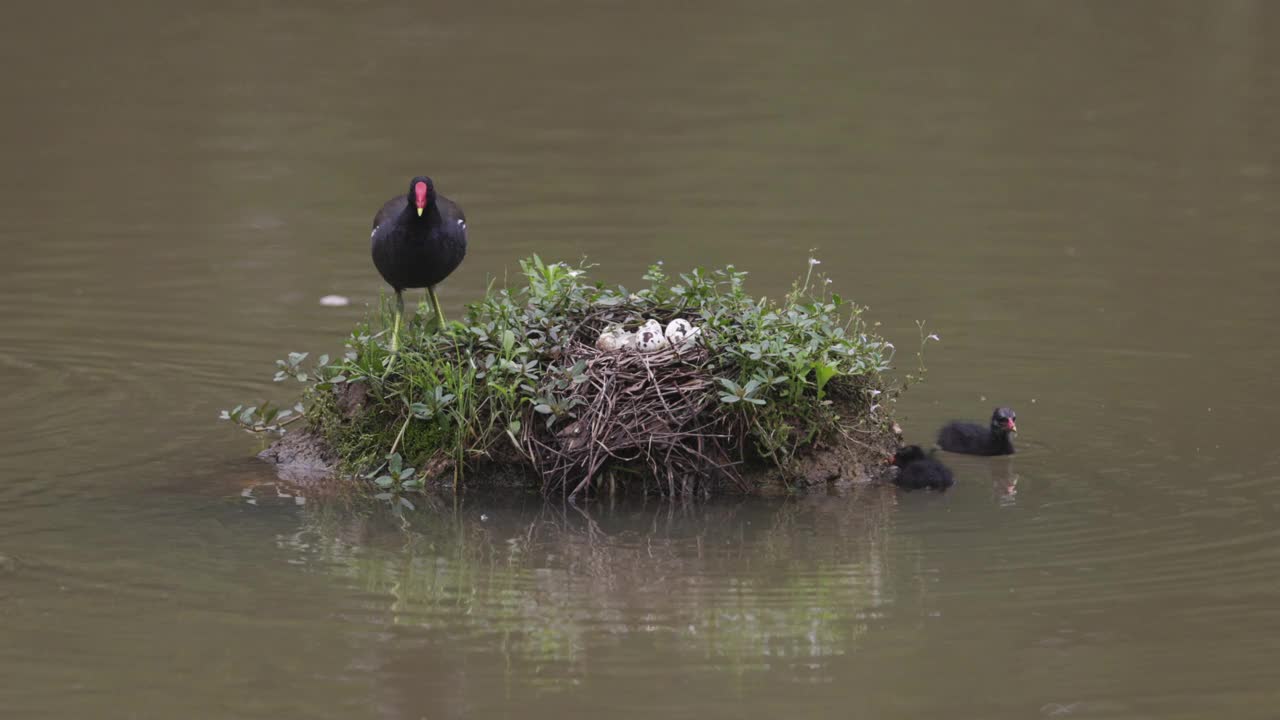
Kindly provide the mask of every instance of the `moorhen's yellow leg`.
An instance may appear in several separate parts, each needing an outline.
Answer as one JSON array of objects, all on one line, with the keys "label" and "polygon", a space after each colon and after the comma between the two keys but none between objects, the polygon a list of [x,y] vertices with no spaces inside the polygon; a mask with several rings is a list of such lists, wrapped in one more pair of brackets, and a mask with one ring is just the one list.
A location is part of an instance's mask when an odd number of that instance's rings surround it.
[{"label": "moorhen's yellow leg", "polygon": [[436,315],[438,322],[439,327],[443,327],[444,321],[443,313],[439,302],[438,297],[434,291],[433,287],[428,287],[427,292],[432,304],[433,311]]},{"label": "moorhen's yellow leg", "polygon": [[397,289],[395,292],[396,298],[396,305],[392,339],[391,342],[391,351],[393,354],[398,353],[400,328],[404,311],[404,305],[403,296],[401,290]]}]

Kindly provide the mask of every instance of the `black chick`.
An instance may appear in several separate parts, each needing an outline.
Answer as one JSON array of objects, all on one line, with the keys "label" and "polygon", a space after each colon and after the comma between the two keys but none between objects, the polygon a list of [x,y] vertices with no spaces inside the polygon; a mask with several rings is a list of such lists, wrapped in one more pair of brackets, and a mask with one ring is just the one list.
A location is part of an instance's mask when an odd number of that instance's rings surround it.
[{"label": "black chick", "polygon": [[896,485],[906,490],[929,489],[943,491],[954,485],[954,478],[951,470],[941,463],[929,456],[917,444],[900,448],[889,462],[899,469],[894,481]]},{"label": "black chick", "polygon": [[954,421],[945,425],[940,429],[937,440],[937,446],[950,452],[985,456],[1008,455],[1015,453],[1011,436],[1016,433],[1016,414],[1011,408],[999,407],[994,410],[989,426],[985,427],[979,424]]}]

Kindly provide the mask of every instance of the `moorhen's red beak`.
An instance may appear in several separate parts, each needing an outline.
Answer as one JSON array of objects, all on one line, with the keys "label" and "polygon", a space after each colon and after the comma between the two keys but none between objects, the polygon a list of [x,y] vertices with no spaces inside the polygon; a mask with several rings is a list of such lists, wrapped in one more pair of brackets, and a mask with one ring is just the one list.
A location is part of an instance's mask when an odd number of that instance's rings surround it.
[{"label": "moorhen's red beak", "polygon": [[422,217],[428,198],[428,187],[424,182],[418,182],[415,187],[415,203],[418,215]]},{"label": "moorhen's red beak", "polygon": [[1017,428],[1015,423],[1013,420],[1009,420],[1008,423],[1008,428],[1010,431],[1017,432]]}]

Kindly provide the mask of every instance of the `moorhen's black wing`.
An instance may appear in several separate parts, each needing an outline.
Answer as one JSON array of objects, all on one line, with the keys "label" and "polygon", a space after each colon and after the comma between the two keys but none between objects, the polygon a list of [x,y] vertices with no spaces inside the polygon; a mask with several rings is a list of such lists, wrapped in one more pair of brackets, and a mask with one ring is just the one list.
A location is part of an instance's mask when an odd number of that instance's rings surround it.
[{"label": "moorhen's black wing", "polygon": [[409,203],[404,194],[399,194],[387,200],[374,216],[373,221],[372,229],[376,231],[379,226],[387,222],[392,221],[402,212],[408,209]]}]

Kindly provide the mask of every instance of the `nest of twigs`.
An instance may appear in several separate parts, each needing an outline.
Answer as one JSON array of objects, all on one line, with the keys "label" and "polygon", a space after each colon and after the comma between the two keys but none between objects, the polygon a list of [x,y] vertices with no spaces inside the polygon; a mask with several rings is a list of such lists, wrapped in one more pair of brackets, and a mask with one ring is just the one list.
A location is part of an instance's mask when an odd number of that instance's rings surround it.
[{"label": "nest of twigs", "polygon": [[[587,280],[588,264],[545,263],[537,256],[521,262],[523,286],[491,290],[470,307],[462,323],[411,322],[404,326],[402,353],[392,354],[375,320],[357,326],[337,363],[322,355],[313,367],[303,367],[304,352],[277,362],[276,380],[292,377],[304,383],[307,406],[284,412],[265,403],[226,411],[223,416],[251,432],[282,431],[288,412],[307,422],[264,455],[282,465],[317,462],[369,480],[388,497],[451,479],[456,488],[468,469],[494,484],[506,479],[540,480],[544,493],[571,496],[614,490],[617,482],[670,496],[695,496],[729,484],[749,493],[779,481],[788,488],[865,475],[897,441],[888,415],[880,410],[886,399],[883,373],[890,368],[894,348],[861,318],[863,309],[829,291],[813,257],[792,291],[775,302],[754,298],[743,289],[746,273],[730,266],[712,271],[697,268],[672,278],[656,263],[642,276],[648,286],[635,292]],[[700,340],[647,353],[631,349],[609,352],[596,349],[602,331],[654,321],[669,323],[678,317],[699,326]],[[385,306],[377,319],[387,328],[391,312]]]},{"label": "nest of twigs", "polygon": [[733,457],[742,455],[734,447],[741,439],[727,414],[718,411],[709,351],[696,342],[645,353],[630,349],[607,353],[583,341],[597,332],[584,332],[561,348],[561,364],[586,363],[585,380],[572,388],[570,402],[574,407],[573,417],[564,423],[548,427],[533,417],[524,436],[525,450],[541,478],[544,492],[560,491],[572,497],[591,490],[594,485],[613,479],[611,473],[634,471],[657,482],[663,494],[691,496],[708,482],[729,480],[746,489]]}]

